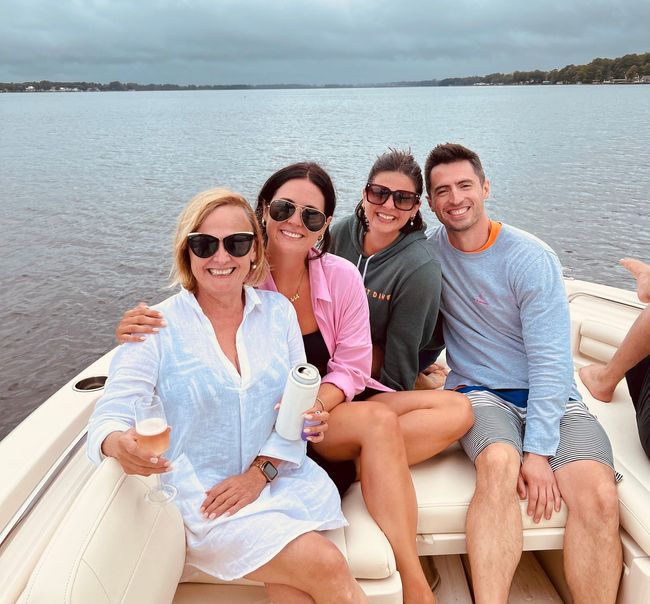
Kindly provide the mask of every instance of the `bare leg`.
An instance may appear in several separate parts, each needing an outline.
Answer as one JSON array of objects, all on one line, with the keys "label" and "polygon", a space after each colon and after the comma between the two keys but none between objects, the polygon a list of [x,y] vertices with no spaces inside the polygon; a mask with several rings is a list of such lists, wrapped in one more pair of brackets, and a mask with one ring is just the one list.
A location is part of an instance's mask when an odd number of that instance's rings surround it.
[{"label": "bare leg", "polygon": [[327,439],[313,446],[319,454],[333,461],[358,458],[362,493],[368,510],[391,544],[402,579],[404,604],[433,604],[435,600],[420,565],[416,547],[417,505],[397,416],[384,404],[373,402],[342,403],[334,408],[330,416]]},{"label": "bare leg", "polygon": [[611,360],[605,365],[592,364],[580,369],[579,374],[582,381],[594,398],[606,402],[611,401],[616,385],[624,376],[626,372],[650,354],[650,307],[646,307],[637,318]]},{"label": "bare leg", "polygon": [[607,465],[594,461],[576,461],[560,468],[555,473],[562,496],[568,508],[568,515],[564,538],[564,561],[565,573],[574,604],[615,603],[622,568],[622,552],[618,530],[619,526],[618,499],[613,472]]},{"label": "bare leg", "polygon": [[384,403],[399,416],[399,421],[406,448],[407,457],[409,465],[414,465],[432,457],[463,436],[473,425],[473,415],[470,401],[464,394],[448,391],[416,390],[412,391],[385,393],[372,396],[370,400]]},{"label": "bare leg", "polygon": [[266,584],[266,588],[269,598],[273,604],[314,604],[314,599],[304,592],[287,585],[277,584]]},{"label": "bare leg", "polygon": [[[287,592],[294,602],[306,603],[312,601],[318,604],[363,604],[369,601],[351,574],[346,561],[336,546],[323,536],[314,532],[310,532],[302,535],[292,541],[271,560],[245,577],[262,582],[270,586],[276,597]],[[301,592],[309,599],[297,600],[297,592]],[[294,590],[282,590],[281,586],[288,586]],[[279,604],[286,600],[277,600]]]},{"label": "bare leg", "polygon": [[521,515],[516,488],[520,465],[519,453],[512,447],[504,443],[497,443],[488,446],[478,456],[475,463],[477,474],[475,492],[468,510],[466,526],[467,546],[472,574],[475,602],[479,604],[495,603],[506,604],[513,576],[521,556],[523,539],[522,532]]}]

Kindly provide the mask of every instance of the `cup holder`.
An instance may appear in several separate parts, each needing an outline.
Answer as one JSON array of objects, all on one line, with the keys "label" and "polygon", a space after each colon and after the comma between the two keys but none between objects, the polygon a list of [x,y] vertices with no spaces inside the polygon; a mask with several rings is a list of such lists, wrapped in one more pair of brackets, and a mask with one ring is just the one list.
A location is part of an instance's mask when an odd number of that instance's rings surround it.
[{"label": "cup holder", "polygon": [[83,379],[75,383],[72,389],[79,392],[91,392],[101,390],[104,386],[108,376],[92,376]]}]

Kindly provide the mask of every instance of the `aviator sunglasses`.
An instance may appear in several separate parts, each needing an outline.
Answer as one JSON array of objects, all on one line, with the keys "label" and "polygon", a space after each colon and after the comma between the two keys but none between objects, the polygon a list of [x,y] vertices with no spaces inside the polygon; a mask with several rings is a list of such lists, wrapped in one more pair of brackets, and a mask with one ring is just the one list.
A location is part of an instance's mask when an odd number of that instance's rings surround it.
[{"label": "aviator sunglasses", "polygon": [[383,205],[392,194],[394,207],[398,210],[409,211],[418,203],[420,196],[413,192],[401,190],[392,190],[387,187],[378,184],[368,183],[365,188],[367,200],[374,205]]},{"label": "aviator sunglasses", "polygon": [[299,206],[293,202],[287,199],[277,199],[270,202],[269,207],[269,215],[275,222],[283,222],[289,219],[295,212],[297,208],[301,208],[300,214],[303,225],[311,232],[318,232],[325,225],[327,218],[325,214],[315,208]]},{"label": "aviator sunglasses", "polygon": [[[219,247],[220,239],[214,236],[206,234],[194,232],[189,234],[187,238],[189,247],[194,254],[201,258],[207,258],[214,255],[218,251]],[[228,254],[234,257],[243,257],[250,251],[254,240],[254,233],[250,232],[238,232],[227,236],[221,239],[223,243],[224,248]]]}]

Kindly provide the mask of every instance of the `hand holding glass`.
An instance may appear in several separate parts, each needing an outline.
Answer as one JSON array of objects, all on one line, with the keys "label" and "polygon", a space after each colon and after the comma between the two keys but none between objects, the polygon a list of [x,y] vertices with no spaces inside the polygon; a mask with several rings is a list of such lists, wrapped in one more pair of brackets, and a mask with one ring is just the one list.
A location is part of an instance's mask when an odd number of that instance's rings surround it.
[{"label": "hand holding glass", "polygon": [[[162,455],[169,447],[170,439],[167,422],[162,403],[159,397],[155,395],[139,397],[135,402],[136,431],[139,445],[156,456]],[[172,501],[178,492],[172,485],[163,485],[159,474],[156,474],[157,486],[151,488],[145,497],[148,502],[163,504]]]}]

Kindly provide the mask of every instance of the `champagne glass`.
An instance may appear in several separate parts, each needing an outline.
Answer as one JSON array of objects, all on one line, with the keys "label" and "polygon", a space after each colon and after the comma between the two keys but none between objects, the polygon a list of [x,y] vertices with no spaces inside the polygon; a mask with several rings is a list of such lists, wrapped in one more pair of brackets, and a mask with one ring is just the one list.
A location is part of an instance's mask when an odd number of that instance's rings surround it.
[{"label": "champagne glass", "polygon": [[[136,423],[136,431],[139,443],[156,456],[160,456],[169,448],[170,438],[167,428],[168,426],[162,403],[159,397],[155,395],[150,395],[137,398],[134,404]],[[153,503],[164,504],[173,500],[177,493],[177,489],[170,484],[163,485],[160,474],[156,474],[156,486],[151,488],[145,496],[146,500]]]}]

